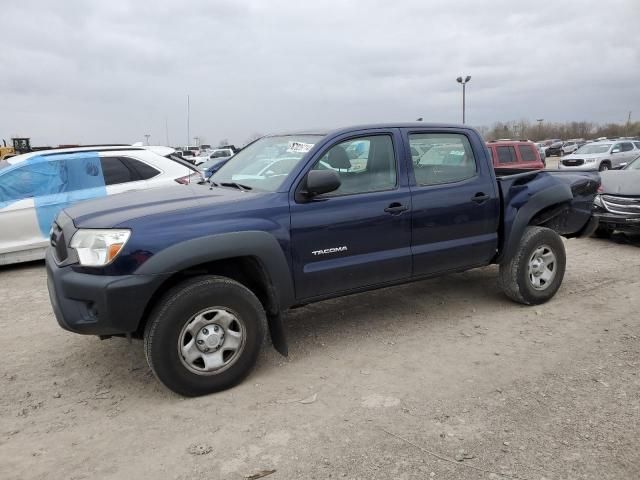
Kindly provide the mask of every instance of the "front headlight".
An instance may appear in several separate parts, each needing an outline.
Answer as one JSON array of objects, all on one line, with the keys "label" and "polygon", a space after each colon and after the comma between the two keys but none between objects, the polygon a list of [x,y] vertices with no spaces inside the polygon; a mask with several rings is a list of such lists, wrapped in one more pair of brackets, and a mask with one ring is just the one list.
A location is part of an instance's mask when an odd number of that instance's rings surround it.
[{"label": "front headlight", "polygon": [[102,230],[94,229],[79,229],[73,236],[70,243],[70,247],[76,250],[81,265],[86,266],[105,266],[115,259],[122,249],[128,240],[131,234],[131,230],[119,229],[106,229]]}]

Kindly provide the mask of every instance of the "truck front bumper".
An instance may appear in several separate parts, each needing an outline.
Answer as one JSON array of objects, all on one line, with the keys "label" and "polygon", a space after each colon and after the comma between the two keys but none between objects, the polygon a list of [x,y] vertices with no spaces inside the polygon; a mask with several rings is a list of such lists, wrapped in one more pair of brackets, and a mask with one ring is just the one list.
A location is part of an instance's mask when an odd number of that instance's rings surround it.
[{"label": "truck front bumper", "polygon": [[72,266],[58,266],[54,260],[52,250],[48,248],[46,254],[47,284],[53,311],[60,326],[66,330],[81,334],[105,336],[133,333],[137,331],[151,297],[162,283],[170,275],[134,275],[112,276],[96,275],[75,271]]}]

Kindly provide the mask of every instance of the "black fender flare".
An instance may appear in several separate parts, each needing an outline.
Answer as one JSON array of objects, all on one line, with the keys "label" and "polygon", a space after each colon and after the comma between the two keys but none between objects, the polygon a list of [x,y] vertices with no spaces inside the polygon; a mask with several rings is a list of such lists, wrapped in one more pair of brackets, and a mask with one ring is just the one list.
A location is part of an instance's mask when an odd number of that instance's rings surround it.
[{"label": "black fender flare", "polygon": [[262,231],[243,231],[210,235],[184,241],[170,246],[154,255],[139,267],[135,273],[147,275],[175,273],[203,263],[237,257],[254,257],[260,262],[268,276],[268,280],[275,291],[280,308],[286,309],[294,303],[294,288],[289,266],[282,248],[276,238],[268,232]]},{"label": "black fender flare", "polygon": [[283,250],[276,238],[266,231],[245,231],[218,234],[200,237],[175,244],[155,254],[136,270],[135,274],[154,275],[176,273],[201,264],[238,257],[251,257],[257,259],[266,275],[267,289],[278,307],[276,312],[268,312],[269,325],[272,341],[276,349],[286,357],[288,349],[281,312],[287,309],[294,303],[295,295],[291,272]]},{"label": "black fender flare", "polygon": [[504,231],[505,239],[502,251],[496,259],[495,263],[500,263],[511,258],[515,253],[525,230],[535,215],[546,208],[573,200],[573,194],[568,184],[558,184],[545,189],[531,196],[521,209],[518,210],[510,227],[506,226]]}]

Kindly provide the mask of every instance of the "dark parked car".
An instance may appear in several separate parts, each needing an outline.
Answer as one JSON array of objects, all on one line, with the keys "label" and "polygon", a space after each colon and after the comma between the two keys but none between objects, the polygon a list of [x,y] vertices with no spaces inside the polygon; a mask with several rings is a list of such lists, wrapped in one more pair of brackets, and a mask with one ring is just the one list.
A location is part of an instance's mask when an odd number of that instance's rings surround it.
[{"label": "dark parked car", "polygon": [[[592,203],[600,182],[597,173],[494,169],[484,141],[476,130],[463,126],[417,123],[358,126],[331,131],[263,137],[239,152],[211,178],[211,186],[157,189],[79,204],[60,213],[54,223],[47,259],[48,286],[55,316],[64,329],[83,334],[143,338],[147,361],[158,379],[175,392],[192,396],[223,390],[241,381],[255,364],[268,330],[278,352],[288,353],[282,315],[290,308],[340,296],[498,263],[499,282],[506,296],[517,302],[530,305],[544,303],[553,297],[563,281],[566,259],[562,237],[590,235],[597,224],[592,217]],[[426,155],[411,156],[421,146]]]},{"label": "dark parked car", "polygon": [[545,152],[547,157],[556,156],[562,156],[563,152],[562,147],[563,149],[564,142],[560,141],[553,143],[546,148]]},{"label": "dark parked car", "polygon": [[632,233],[640,233],[640,156],[620,171],[607,171],[601,173],[602,182],[601,193],[594,199],[594,207],[595,215],[599,221],[599,226],[595,233],[598,237],[609,237],[615,230]]}]

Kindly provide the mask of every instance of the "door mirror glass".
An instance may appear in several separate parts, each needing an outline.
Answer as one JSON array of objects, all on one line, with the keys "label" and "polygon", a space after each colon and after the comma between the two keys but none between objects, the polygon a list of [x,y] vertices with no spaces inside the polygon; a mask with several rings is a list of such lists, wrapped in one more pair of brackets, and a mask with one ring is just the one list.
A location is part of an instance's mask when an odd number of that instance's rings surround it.
[{"label": "door mirror glass", "polygon": [[341,181],[338,173],[334,170],[311,170],[307,175],[305,192],[307,197],[311,197],[335,191],[340,187]]}]

